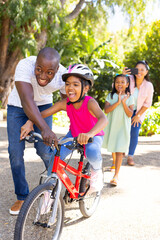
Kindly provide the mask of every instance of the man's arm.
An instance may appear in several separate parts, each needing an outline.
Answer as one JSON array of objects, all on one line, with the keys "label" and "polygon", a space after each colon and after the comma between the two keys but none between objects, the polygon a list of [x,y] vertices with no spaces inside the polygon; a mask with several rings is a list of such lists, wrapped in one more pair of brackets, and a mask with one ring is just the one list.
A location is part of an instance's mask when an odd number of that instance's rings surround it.
[{"label": "man's arm", "polygon": [[56,136],[51,130],[45,121],[42,117],[40,112],[37,106],[34,101],[34,95],[32,85],[29,83],[18,81],[15,82],[15,83],[18,93],[20,97],[22,106],[27,116],[41,131],[42,136],[45,142],[46,142],[49,144],[53,143],[52,142],[52,140],[57,141],[57,137]]}]

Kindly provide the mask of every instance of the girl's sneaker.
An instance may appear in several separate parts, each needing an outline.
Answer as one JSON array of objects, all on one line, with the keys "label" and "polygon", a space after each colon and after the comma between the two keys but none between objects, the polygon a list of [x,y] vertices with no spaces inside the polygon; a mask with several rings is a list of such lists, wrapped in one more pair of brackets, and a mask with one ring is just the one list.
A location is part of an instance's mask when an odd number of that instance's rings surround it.
[{"label": "girl's sneaker", "polygon": [[91,171],[91,175],[90,186],[89,193],[93,192],[97,192],[102,190],[103,186],[103,177],[102,170],[100,170],[94,171],[92,168]]}]

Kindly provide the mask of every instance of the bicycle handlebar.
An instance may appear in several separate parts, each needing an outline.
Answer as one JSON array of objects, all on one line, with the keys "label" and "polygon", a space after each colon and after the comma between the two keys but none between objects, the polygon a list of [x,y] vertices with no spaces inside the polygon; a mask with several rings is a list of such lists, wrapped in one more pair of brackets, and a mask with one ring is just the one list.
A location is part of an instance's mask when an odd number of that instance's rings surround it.
[{"label": "bicycle handlebar", "polygon": [[[77,142],[77,137],[70,137],[68,138],[67,138],[59,140],[58,144],[62,145],[62,144],[72,141],[72,142],[75,141]],[[42,140],[43,140],[42,135],[33,131],[32,131],[28,134],[32,137],[37,137]],[[93,138],[89,138],[88,143],[92,143],[93,142]]]},{"label": "bicycle handlebar", "polygon": [[42,140],[43,140],[42,135],[38,133],[32,131],[32,132],[29,133],[30,136],[32,136],[40,138]]}]

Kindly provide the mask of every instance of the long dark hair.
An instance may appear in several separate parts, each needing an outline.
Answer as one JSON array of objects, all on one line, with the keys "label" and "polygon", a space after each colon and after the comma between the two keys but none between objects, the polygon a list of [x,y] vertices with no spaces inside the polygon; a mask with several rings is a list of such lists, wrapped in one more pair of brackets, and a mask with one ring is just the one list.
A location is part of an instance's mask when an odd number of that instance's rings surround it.
[{"label": "long dark hair", "polygon": [[127,81],[127,83],[129,83],[128,87],[125,89],[125,93],[127,94],[128,92],[130,95],[130,80],[128,76],[123,74],[118,74],[120,75],[116,75],[114,78],[113,87],[111,93],[111,98],[113,99],[114,92],[115,94],[117,91],[115,87],[115,82],[118,77],[125,77]]},{"label": "long dark hair", "polygon": [[[147,71],[148,69],[147,75],[146,73],[145,79],[148,81],[150,81],[149,74],[149,67],[147,61],[143,60],[142,61],[138,61],[135,66],[135,67],[139,64],[143,64],[145,67]],[[136,77],[137,76],[133,75],[135,80],[135,86],[137,86],[136,83]]]}]

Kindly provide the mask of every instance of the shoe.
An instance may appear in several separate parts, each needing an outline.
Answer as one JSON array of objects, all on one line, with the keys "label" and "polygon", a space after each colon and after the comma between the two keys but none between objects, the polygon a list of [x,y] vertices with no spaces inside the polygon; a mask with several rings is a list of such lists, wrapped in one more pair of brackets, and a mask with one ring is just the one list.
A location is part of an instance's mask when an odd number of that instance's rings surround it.
[{"label": "shoe", "polygon": [[134,164],[133,157],[129,156],[128,156],[127,160],[127,164],[130,166],[134,166]]},{"label": "shoe", "polygon": [[102,190],[103,186],[103,177],[102,170],[99,170],[95,171],[91,169],[91,173],[90,188],[88,192],[90,193],[93,192],[97,192]]},{"label": "shoe", "polygon": [[14,204],[9,210],[9,213],[12,215],[18,215],[24,201],[22,200],[17,200]]},{"label": "shoe", "polygon": [[113,178],[110,182],[111,185],[113,186],[117,186],[117,179],[113,177]]},{"label": "shoe", "polygon": [[47,213],[50,212],[52,205],[52,204],[54,200],[55,199],[51,199],[50,197],[51,195],[51,191],[46,191],[41,199],[40,206],[41,206],[41,210],[40,214],[42,215]]}]

